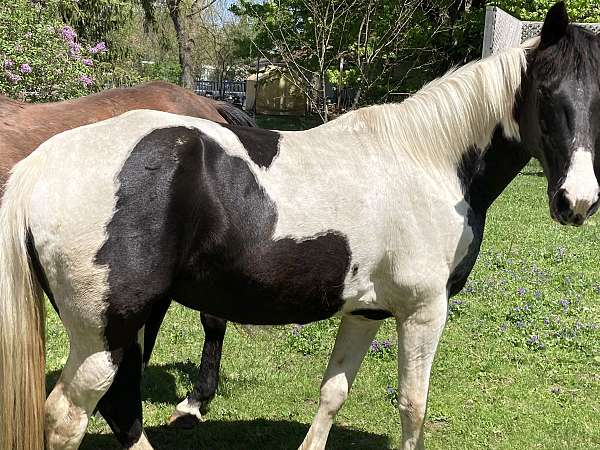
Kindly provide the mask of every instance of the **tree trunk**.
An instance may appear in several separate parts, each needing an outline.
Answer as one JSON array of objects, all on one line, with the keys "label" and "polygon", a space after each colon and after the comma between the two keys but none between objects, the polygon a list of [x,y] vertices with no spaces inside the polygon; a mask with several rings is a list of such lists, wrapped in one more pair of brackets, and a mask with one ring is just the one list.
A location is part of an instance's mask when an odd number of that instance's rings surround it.
[{"label": "tree trunk", "polygon": [[174,25],[178,46],[179,61],[181,69],[181,85],[186,88],[193,90],[195,83],[193,72],[192,58],[193,40],[189,37],[185,14],[181,10],[181,0],[167,0],[170,16]]}]

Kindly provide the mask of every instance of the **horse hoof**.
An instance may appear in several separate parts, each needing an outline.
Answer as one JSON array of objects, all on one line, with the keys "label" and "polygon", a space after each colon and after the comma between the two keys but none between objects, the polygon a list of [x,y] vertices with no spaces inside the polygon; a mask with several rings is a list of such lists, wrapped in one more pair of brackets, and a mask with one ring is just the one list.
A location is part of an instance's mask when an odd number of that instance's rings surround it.
[{"label": "horse hoof", "polygon": [[197,416],[190,414],[178,411],[174,411],[170,418],[168,422],[170,426],[183,429],[190,429],[195,427],[200,424],[201,420]]}]

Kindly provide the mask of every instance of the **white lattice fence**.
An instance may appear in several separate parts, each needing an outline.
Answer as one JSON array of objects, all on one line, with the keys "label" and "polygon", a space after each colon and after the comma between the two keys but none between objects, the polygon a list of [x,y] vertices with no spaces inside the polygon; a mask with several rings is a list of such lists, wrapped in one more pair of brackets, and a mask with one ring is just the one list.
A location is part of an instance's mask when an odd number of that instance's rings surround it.
[{"label": "white lattice fence", "polygon": [[[542,22],[522,21],[514,17],[497,7],[487,6],[486,11],[482,55],[484,57],[503,49],[517,46],[524,41],[539,34],[542,26]],[[584,23],[578,25],[600,34],[600,23]]]}]

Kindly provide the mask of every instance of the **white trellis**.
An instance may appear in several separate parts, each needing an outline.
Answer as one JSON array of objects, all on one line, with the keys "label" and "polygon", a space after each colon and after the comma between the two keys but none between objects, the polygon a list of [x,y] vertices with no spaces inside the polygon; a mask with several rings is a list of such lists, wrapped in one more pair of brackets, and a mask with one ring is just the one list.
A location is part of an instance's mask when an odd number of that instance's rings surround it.
[{"label": "white trellis", "polygon": [[[512,16],[498,7],[492,6],[487,6],[486,12],[483,43],[482,58],[503,49],[517,46],[524,41],[539,34],[542,26],[542,22],[527,21],[522,21]],[[596,33],[600,33],[600,23],[586,23],[584,24],[578,24]]]}]

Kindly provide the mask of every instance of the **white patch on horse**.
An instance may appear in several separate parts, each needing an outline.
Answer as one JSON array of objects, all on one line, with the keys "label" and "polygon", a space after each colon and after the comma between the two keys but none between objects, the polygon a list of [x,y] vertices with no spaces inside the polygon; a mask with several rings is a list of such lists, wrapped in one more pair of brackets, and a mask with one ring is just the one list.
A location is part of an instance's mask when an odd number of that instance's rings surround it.
[{"label": "white patch on horse", "polygon": [[585,148],[579,147],[573,153],[571,157],[570,164],[565,181],[560,188],[565,189],[565,197],[569,202],[574,214],[579,214],[585,217],[590,208],[598,199],[600,191],[594,170],[594,165],[592,152]]},{"label": "white patch on horse", "polygon": [[189,397],[178,404],[176,407],[174,415],[182,416],[187,415],[191,415],[196,417],[199,421],[203,420],[200,410],[200,406],[199,402],[194,401],[190,401]]}]

